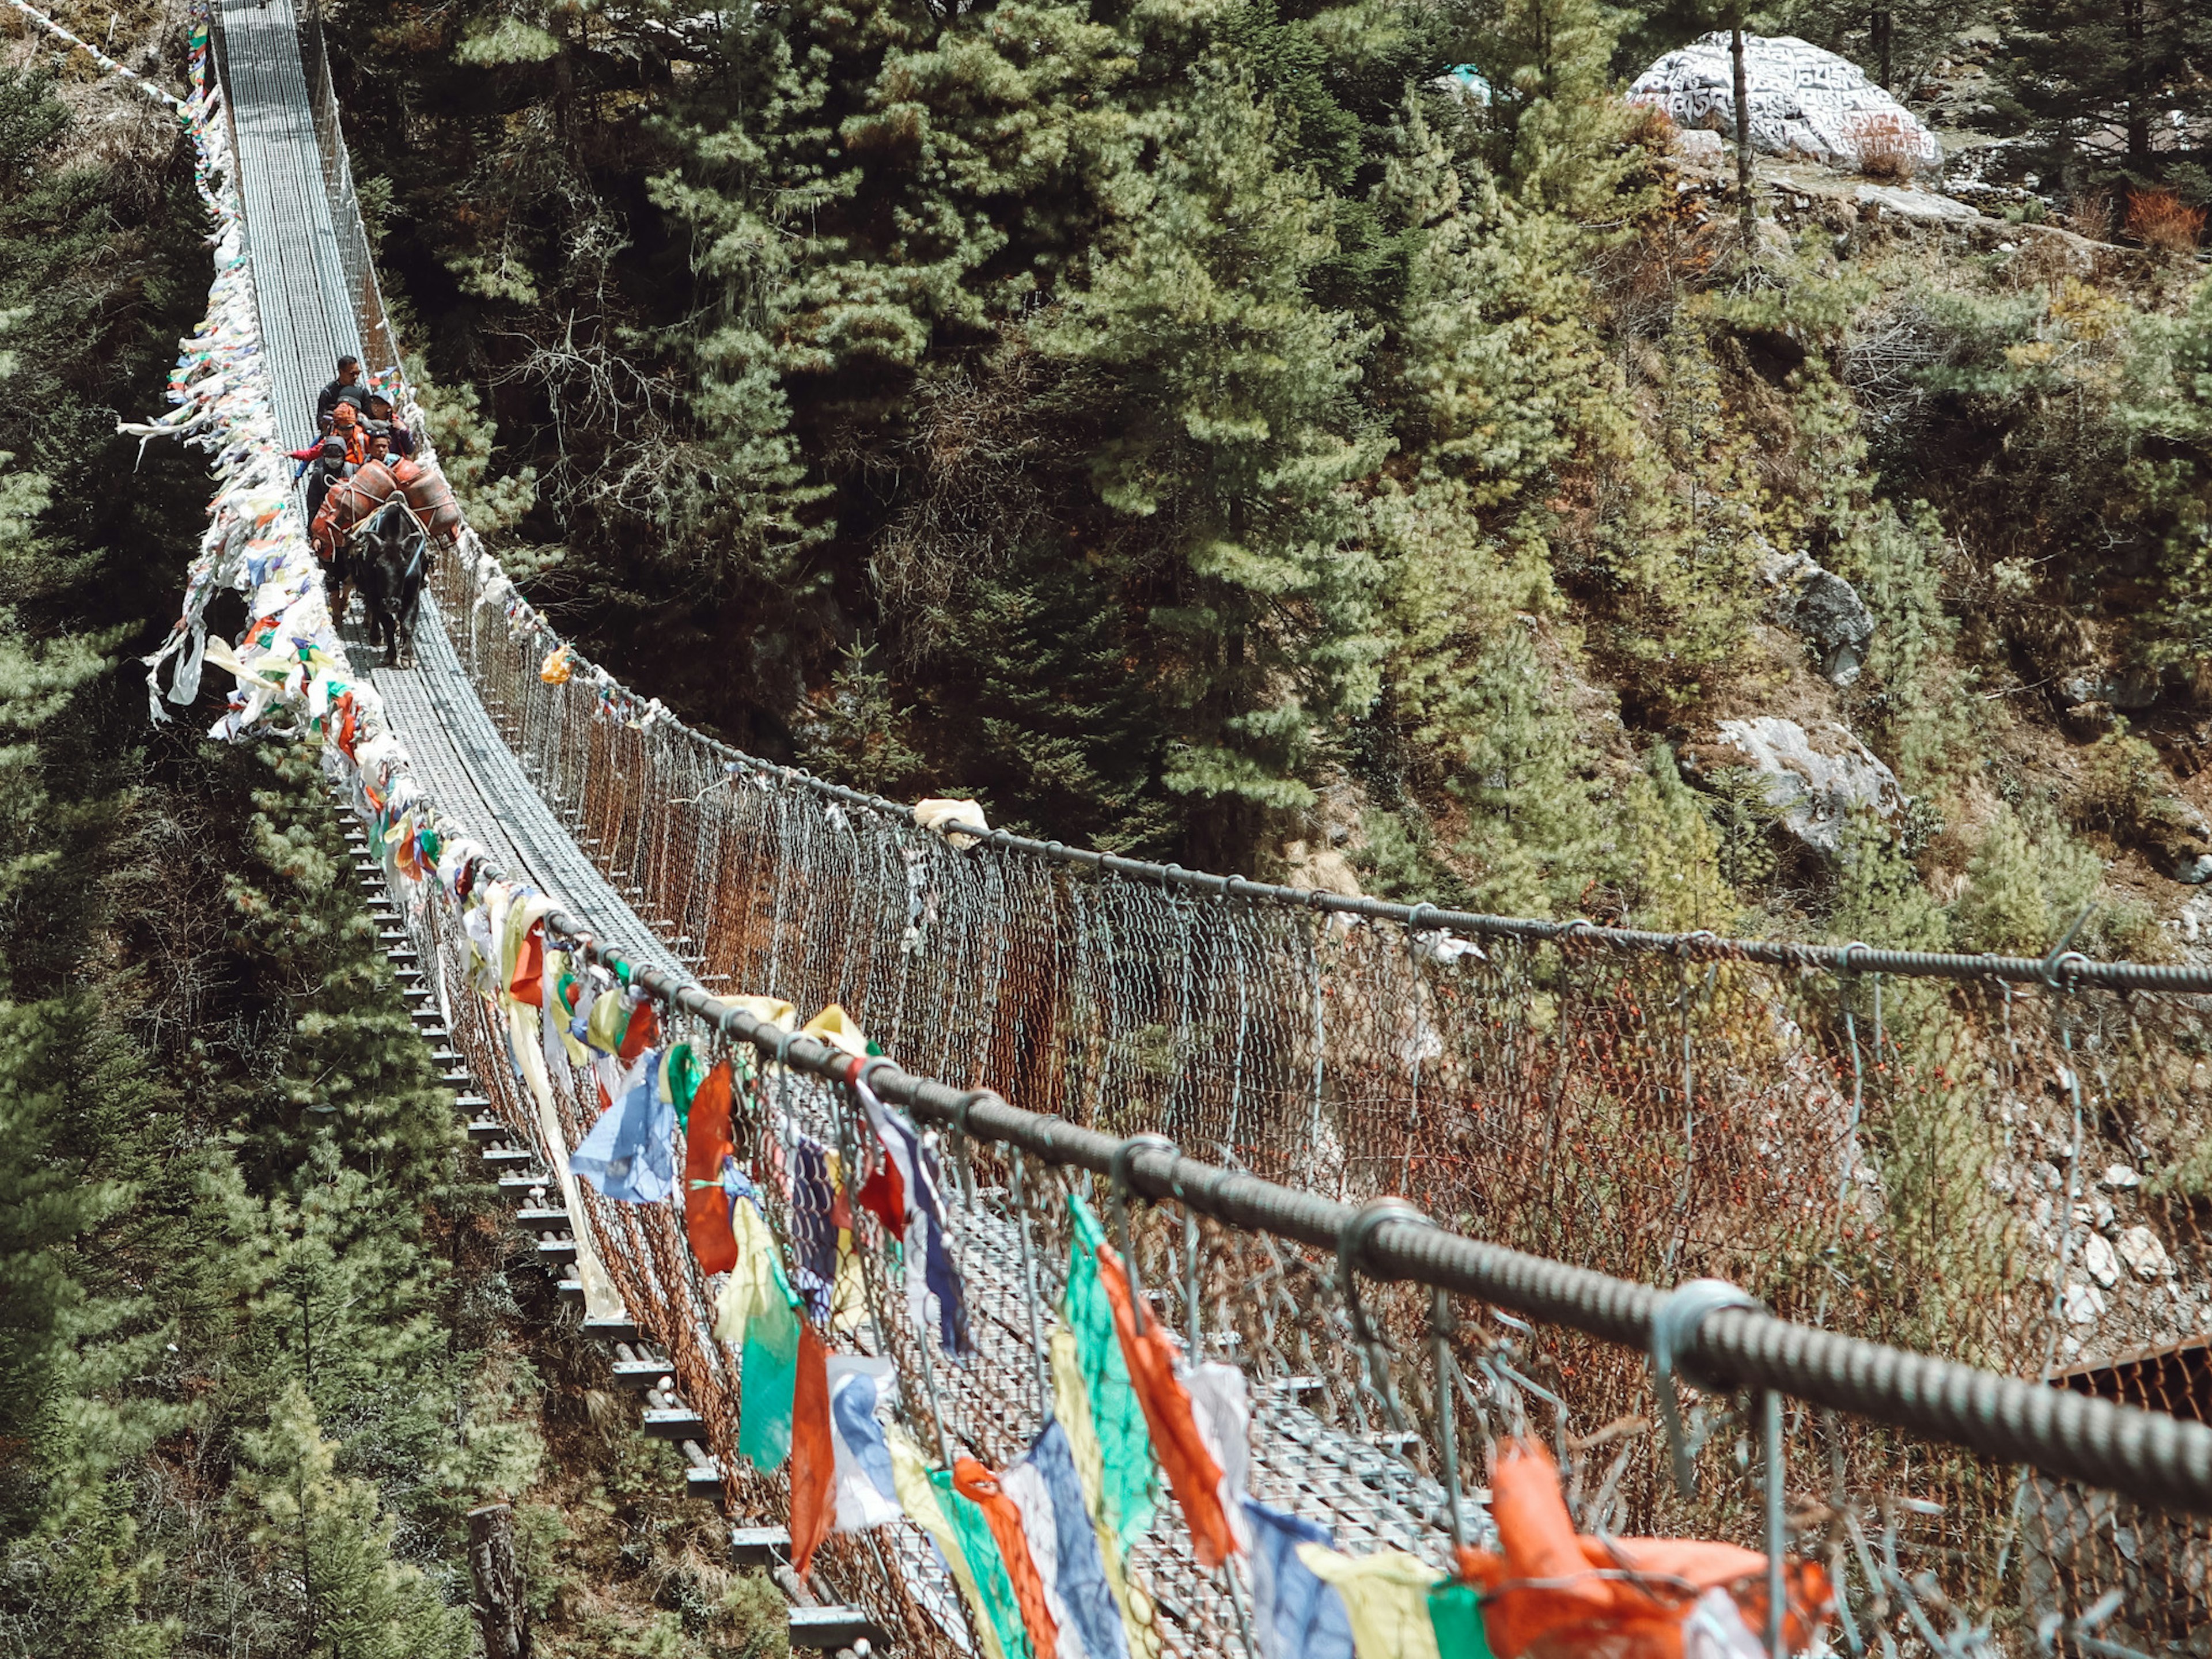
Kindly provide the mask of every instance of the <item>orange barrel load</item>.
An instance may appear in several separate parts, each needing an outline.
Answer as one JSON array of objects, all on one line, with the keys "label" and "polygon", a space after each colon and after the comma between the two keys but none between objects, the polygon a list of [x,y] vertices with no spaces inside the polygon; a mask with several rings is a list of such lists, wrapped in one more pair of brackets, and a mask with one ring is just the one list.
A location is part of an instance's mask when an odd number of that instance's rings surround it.
[{"label": "orange barrel load", "polygon": [[386,501],[399,487],[389,469],[381,463],[369,462],[358,468],[352,476],[332,483],[311,526],[311,537],[319,559],[327,563],[335,556],[338,536],[349,532]]},{"label": "orange barrel load", "polygon": [[450,543],[457,541],[464,523],[451,487],[436,465],[408,462],[407,471],[398,482],[413,511],[433,538]]}]

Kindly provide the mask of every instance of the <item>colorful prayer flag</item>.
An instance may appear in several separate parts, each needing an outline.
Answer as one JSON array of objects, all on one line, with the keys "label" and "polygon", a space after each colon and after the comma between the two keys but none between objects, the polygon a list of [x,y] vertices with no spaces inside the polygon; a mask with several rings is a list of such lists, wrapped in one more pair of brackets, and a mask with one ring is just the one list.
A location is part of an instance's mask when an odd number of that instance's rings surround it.
[{"label": "colorful prayer flag", "polygon": [[802,1579],[808,1574],[814,1553],[830,1530],[834,1518],[835,1454],[824,1344],[811,1324],[802,1324],[798,1349],[791,1436],[791,1492],[789,1532],[793,1567]]},{"label": "colorful prayer flag", "polygon": [[857,1532],[896,1522],[902,1513],[884,1427],[877,1413],[884,1380],[893,1373],[890,1360],[839,1353],[828,1358],[826,1372],[834,1452],[836,1527],[839,1532]]},{"label": "colorful prayer flag", "polygon": [[572,1168],[608,1199],[635,1203],[656,1203],[666,1200],[675,1190],[673,1109],[660,1098],[649,1053],[624,1080],[623,1091],[615,1105],[602,1115],[571,1158]]},{"label": "colorful prayer flag", "polygon": [[1207,1449],[1194,1419],[1190,1395],[1176,1372],[1176,1351],[1164,1330],[1147,1311],[1140,1328],[1127,1276],[1112,1249],[1102,1244],[1096,1250],[1097,1279],[1109,1302],[1127,1370],[1149,1430],[1152,1449],[1186,1517],[1197,1560],[1208,1570],[1219,1565],[1239,1547],[1222,1505],[1222,1469]]},{"label": "colorful prayer flag", "polygon": [[686,1133],[684,1205],[687,1237],[702,1274],[728,1272],[737,1262],[736,1244],[729,1218],[729,1200],[720,1182],[723,1158],[735,1152],[731,1138],[732,1067],[726,1059],[713,1068],[694,1097]]}]

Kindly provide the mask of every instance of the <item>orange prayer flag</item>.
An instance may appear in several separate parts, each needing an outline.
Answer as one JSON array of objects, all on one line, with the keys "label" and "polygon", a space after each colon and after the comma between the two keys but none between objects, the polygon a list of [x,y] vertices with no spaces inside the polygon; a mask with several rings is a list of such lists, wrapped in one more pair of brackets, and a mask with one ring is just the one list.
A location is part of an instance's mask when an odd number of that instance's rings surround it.
[{"label": "orange prayer flag", "polygon": [[726,1059],[713,1068],[693,1097],[687,1127],[684,1193],[685,1224],[688,1239],[702,1274],[728,1272],[735,1267],[738,1255],[729,1215],[729,1197],[720,1182],[723,1158],[735,1153],[731,1132],[732,1068]]},{"label": "orange prayer flag", "polygon": [[1006,1496],[991,1472],[976,1459],[962,1455],[955,1460],[952,1471],[955,1491],[978,1504],[1007,1571],[1036,1659],[1048,1659],[1058,1649],[1058,1628],[1047,1604],[1042,1581],[1030,1551],[1018,1505]]},{"label": "orange prayer flag", "polygon": [[835,1516],[833,1491],[835,1459],[826,1374],[826,1347],[812,1324],[802,1321],[793,1397],[790,1464],[792,1493],[789,1527],[793,1568],[803,1579],[809,1571],[812,1556],[831,1529]]},{"label": "orange prayer flag", "polygon": [[349,690],[339,695],[336,705],[338,717],[336,724],[335,740],[339,750],[349,762],[355,759],[359,727],[359,720],[355,694]]},{"label": "orange prayer flag", "polygon": [[1218,1566],[1238,1548],[1220,1500],[1221,1471],[1196,1427],[1188,1392],[1175,1373],[1175,1351],[1157,1321],[1148,1317],[1143,1333],[1138,1332],[1127,1278],[1115,1250],[1102,1243],[1096,1254],[1098,1278],[1109,1299],[1125,1363],[1149,1430],[1153,1449],[1191,1530],[1196,1558],[1208,1570]]},{"label": "orange prayer flag", "polygon": [[[1541,1443],[1520,1440],[1503,1449],[1492,1474],[1492,1512],[1499,1535],[1499,1553],[1465,1548],[1460,1554],[1461,1574],[1481,1591],[1486,1633],[1496,1659],[1555,1659],[1600,1650],[1623,1659],[1683,1659],[1685,1623],[1701,1595],[1723,1591],[1754,1640],[1765,1625],[1765,1556],[1715,1540],[1578,1537],[1560,1492],[1556,1466]],[[1784,1637],[1792,1651],[1808,1645],[1831,1606],[1826,1575],[1815,1563],[1785,1561]]]},{"label": "orange prayer flag", "polygon": [[544,958],[544,935],[543,921],[532,922],[520,946],[508,989],[510,994],[521,1002],[532,1006],[540,1006],[543,995],[542,983]]}]

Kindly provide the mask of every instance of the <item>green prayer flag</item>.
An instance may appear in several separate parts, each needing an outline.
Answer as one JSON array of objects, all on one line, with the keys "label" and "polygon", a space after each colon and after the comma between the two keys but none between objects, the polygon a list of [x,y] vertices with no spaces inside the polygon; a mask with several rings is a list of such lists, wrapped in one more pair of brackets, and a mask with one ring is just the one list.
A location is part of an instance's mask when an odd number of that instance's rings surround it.
[{"label": "green prayer flag", "polygon": [[996,1540],[979,1505],[957,1491],[950,1470],[931,1470],[929,1480],[974,1577],[977,1598],[1007,1659],[1036,1659],[1015,1591]]},{"label": "green prayer flag", "polygon": [[689,1043],[678,1043],[667,1051],[665,1070],[666,1091],[681,1127],[688,1130],[688,1111],[704,1076],[704,1069]]},{"label": "green prayer flag", "polygon": [[1446,1581],[1428,1592],[1428,1611],[1441,1659],[1492,1659],[1477,1590],[1472,1585]]},{"label": "green prayer flag", "polygon": [[1148,1532],[1158,1508],[1158,1472],[1140,1402],[1131,1382],[1115,1324],[1111,1304],[1099,1279],[1096,1253],[1106,1238],[1101,1224],[1079,1195],[1069,1195],[1073,1226],[1068,1280],[1060,1315],[1076,1339],[1079,1362],[1090,1398],[1091,1422],[1102,1458],[1102,1500],[1106,1522],[1127,1547]]}]

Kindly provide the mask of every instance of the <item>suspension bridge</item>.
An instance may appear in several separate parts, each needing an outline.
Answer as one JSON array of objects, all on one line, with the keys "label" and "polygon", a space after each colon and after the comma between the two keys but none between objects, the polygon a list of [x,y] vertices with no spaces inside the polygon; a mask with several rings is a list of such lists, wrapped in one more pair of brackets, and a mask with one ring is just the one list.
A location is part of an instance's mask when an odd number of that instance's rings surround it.
[{"label": "suspension bridge", "polygon": [[[1352,1557],[1396,1549],[1441,1576],[1459,1545],[1492,1545],[1485,1446],[1531,1432],[1555,1445],[1583,1532],[1698,1531],[1826,1564],[1845,1647],[2161,1653],[2212,1631],[2212,1261],[2196,1231],[2198,1126],[2211,1114],[2199,967],[1899,952],[1486,916],[1188,872],[1009,835],[771,766],[691,731],[569,648],[471,533],[439,556],[412,669],[387,671],[328,617],[283,453],[311,435],[319,380],[349,352],[407,397],[355,193],[319,21],[281,0],[217,0],[185,110],[220,234],[210,319],[179,364],[171,431],[216,449],[222,485],[177,637],[154,664],[172,706],[194,702],[204,661],[236,678],[221,732],[318,732],[399,982],[523,1231],[703,1495],[730,1514],[732,1560],[767,1566],[787,1595],[795,1645],[952,1654],[1003,1650],[946,1540],[921,1516],[830,1539],[803,1574],[792,1561],[790,1478],[744,1456],[740,1348],[716,1322],[726,1283],[692,1258],[682,1205],[614,1202],[571,1169],[602,1097],[550,1008],[509,995],[504,968],[531,948],[656,1006],[662,1038],[734,1060],[743,1107],[732,1133],[781,1251],[818,1234],[806,1158],[865,1163],[863,1099],[900,1108],[932,1134],[966,1330],[951,1329],[941,1287],[897,1305],[905,1250],[846,1209],[865,1304],[826,1316],[836,1339],[891,1365],[901,1420],[934,1459],[1014,1467],[1057,1413],[1048,1349],[1082,1260],[1075,1216],[1103,1208],[1143,1304],[1249,1393],[1241,1481],[1253,1498],[1320,1525]],[[1170,1510],[1126,1541],[1131,1650],[1271,1652],[1241,1563],[1208,1564]],[[207,638],[207,605],[242,590],[258,621],[236,647]],[[1699,1277],[1741,1284],[1761,1299],[1662,1290]],[[1674,1416],[1677,1373],[1704,1390],[1686,1423]]]}]

